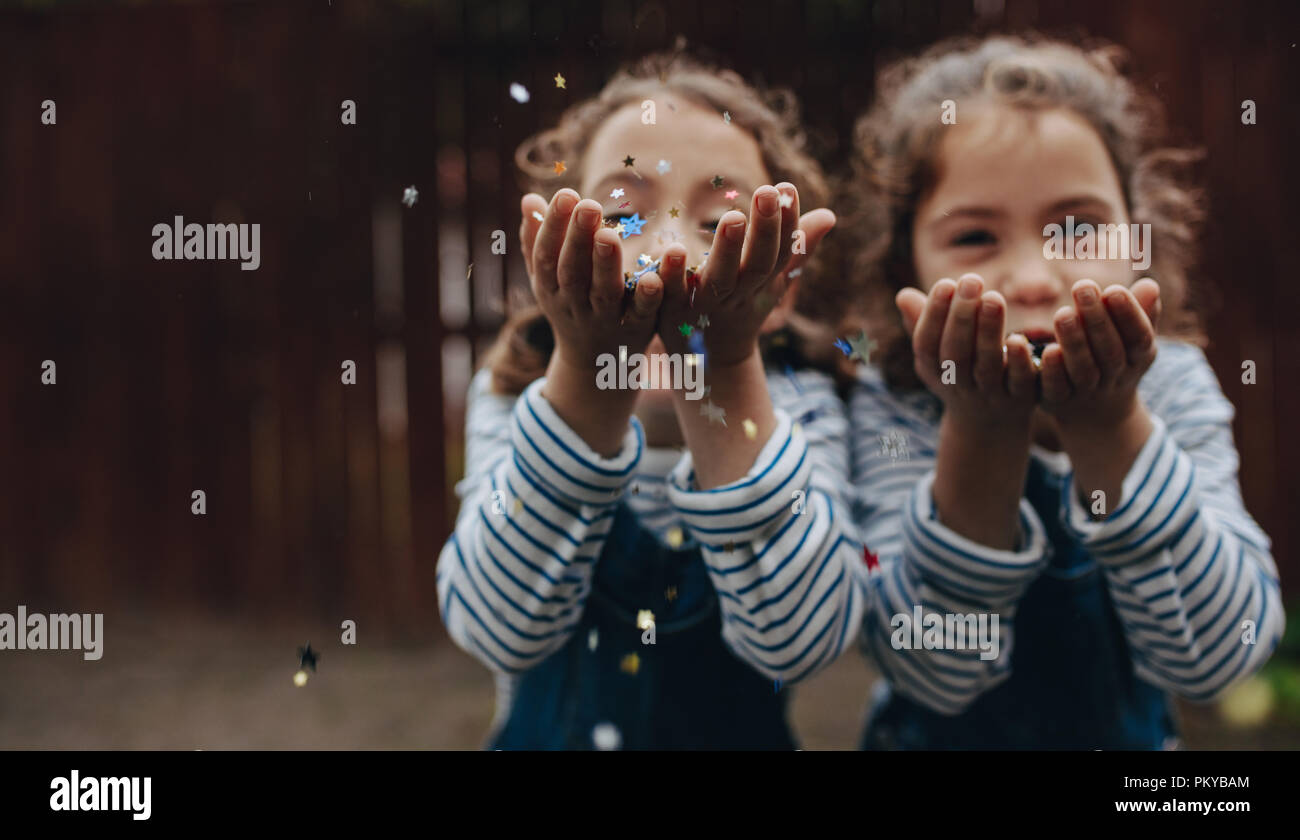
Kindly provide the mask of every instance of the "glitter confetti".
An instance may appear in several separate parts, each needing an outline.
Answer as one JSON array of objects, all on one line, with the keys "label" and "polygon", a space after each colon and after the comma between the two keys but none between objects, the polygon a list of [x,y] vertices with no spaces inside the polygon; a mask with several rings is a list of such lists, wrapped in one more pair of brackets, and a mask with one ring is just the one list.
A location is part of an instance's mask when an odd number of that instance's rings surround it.
[{"label": "glitter confetti", "polygon": [[588,634],[587,642],[589,650],[593,652],[597,649],[599,639],[598,628],[592,628]]},{"label": "glitter confetti", "polygon": [[621,733],[613,723],[603,722],[597,724],[593,727],[591,736],[593,744],[598,751],[618,751],[621,746]]},{"label": "glitter confetti", "polygon": [[620,198],[625,194],[625,190],[622,188],[616,188],[610,193],[610,197],[615,199]]},{"label": "glitter confetti", "polygon": [[733,200],[738,197],[738,190],[733,189],[725,192],[724,194],[725,198],[729,200]]},{"label": "glitter confetti", "polygon": [[630,675],[636,675],[639,670],[639,656],[634,652],[625,655],[620,662],[620,670]]},{"label": "glitter confetti", "polygon": [[703,329],[707,328],[710,324],[710,320],[707,314],[702,314],[699,318],[696,325],[699,329]]},{"label": "glitter confetti", "polygon": [[799,267],[789,271],[786,276],[790,279],[795,279],[799,277],[803,272],[803,268]]},{"label": "glitter confetti", "polygon": [[776,679],[774,682],[774,693],[779,693],[781,689],[782,684],[782,680]]},{"label": "glitter confetti", "polygon": [[750,419],[745,419],[742,424],[743,429],[745,434],[748,439],[752,440],[756,439],[757,433],[757,425]]},{"label": "glitter confetti", "polygon": [[563,174],[566,170],[566,165],[564,161],[556,161],[554,164],[554,170],[556,175]]},{"label": "glitter confetti", "polygon": [[418,199],[418,192],[413,185],[406,188],[403,193],[402,203],[409,208],[414,206],[414,205]]},{"label": "glitter confetti", "polygon": [[723,117],[724,123],[729,125],[731,122],[731,116],[728,111],[723,111]]},{"label": "glitter confetti", "polygon": [[649,629],[655,625],[655,618],[653,612],[647,609],[642,609],[638,611],[637,620],[637,625],[638,629],[643,630]]},{"label": "glitter confetti", "polygon": [[554,79],[557,89],[565,89],[565,78],[561,74],[557,73]]},{"label": "glitter confetti", "polygon": [[634,293],[638,283],[638,279],[630,274],[625,272],[624,276],[625,280],[625,292],[630,293]]},{"label": "glitter confetti", "polygon": [[521,104],[529,102],[530,96],[528,90],[521,84],[516,82],[511,84],[509,89],[510,95],[515,101]]},{"label": "glitter confetti", "polygon": [[692,331],[692,327],[687,323],[682,323],[678,328],[680,333],[685,337],[689,337]]},{"label": "glitter confetti", "polygon": [[544,217],[541,213],[537,211],[533,211],[532,214],[533,218],[540,222],[544,221]]},{"label": "glitter confetti", "polygon": [[677,596],[677,586],[670,586],[665,591],[665,599],[670,602],[676,601]]},{"label": "glitter confetti", "polygon": [[717,422],[726,428],[725,413],[725,408],[716,405],[710,400],[701,406],[700,414],[707,418],[710,424]]},{"label": "glitter confetti", "polygon": [[624,167],[631,167],[634,165],[635,159],[629,155],[622,160]]},{"label": "glitter confetti", "polygon": [[684,532],[680,527],[674,526],[668,530],[666,537],[667,543],[671,548],[676,549],[680,547],[684,540]]},{"label": "glitter confetti", "polygon": [[724,179],[719,175],[715,175],[711,181],[711,183],[714,189],[720,188],[724,184]]},{"label": "glitter confetti", "polygon": [[671,163],[667,160],[661,159],[656,166],[656,170],[660,175],[664,175],[671,171]]},{"label": "glitter confetti", "polygon": [[638,235],[642,233],[642,227],[649,221],[640,218],[639,213],[635,213],[630,217],[624,217],[620,219],[621,231],[622,238],[626,239],[630,236],[634,235]]}]

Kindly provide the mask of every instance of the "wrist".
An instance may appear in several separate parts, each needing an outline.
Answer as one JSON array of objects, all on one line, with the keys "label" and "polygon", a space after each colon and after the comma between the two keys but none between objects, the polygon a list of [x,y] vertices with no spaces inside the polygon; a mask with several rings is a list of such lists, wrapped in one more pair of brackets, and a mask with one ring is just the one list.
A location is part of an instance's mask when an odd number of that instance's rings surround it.
[{"label": "wrist", "polygon": [[1149,435],[1152,428],[1150,417],[1145,407],[1134,393],[1130,403],[1122,410],[1108,417],[1104,416],[1077,415],[1073,417],[1060,416],[1057,423],[1061,445],[1067,452],[1085,455],[1100,451],[1111,452],[1141,447]]}]

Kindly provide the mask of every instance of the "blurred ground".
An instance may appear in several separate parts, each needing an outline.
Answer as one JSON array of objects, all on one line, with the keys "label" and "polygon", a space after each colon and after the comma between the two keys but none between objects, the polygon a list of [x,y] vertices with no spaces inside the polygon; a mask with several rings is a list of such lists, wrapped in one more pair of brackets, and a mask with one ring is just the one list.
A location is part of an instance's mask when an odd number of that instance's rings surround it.
[{"label": "blurred ground", "polygon": [[[258,626],[188,614],[177,618],[112,616],[105,626],[104,659],[90,663],[73,651],[0,651],[0,749],[479,749],[493,712],[493,687],[488,671],[448,642],[415,647],[368,642],[364,625],[358,627],[356,646],[341,645],[337,629],[310,623]],[[795,691],[791,720],[804,749],[855,749],[875,673],[855,651]],[[1184,718],[1188,745],[1193,748],[1293,749],[1300,744],[1300,732],[1265,727],[1244,733],[1225,729],[1212,707],[1186,708]],[[319,670],[302,689],[293,686],[298,647],[309,640],[321,652]]]}]

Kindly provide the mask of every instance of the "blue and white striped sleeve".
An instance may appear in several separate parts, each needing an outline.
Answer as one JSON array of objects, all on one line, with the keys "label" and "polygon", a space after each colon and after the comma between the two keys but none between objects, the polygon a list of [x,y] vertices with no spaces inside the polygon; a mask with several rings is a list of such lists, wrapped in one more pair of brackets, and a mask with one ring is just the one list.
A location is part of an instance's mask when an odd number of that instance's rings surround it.
[{"label": "blue and white striped sleeve", "polygon": [[1153,431],[1122,484],[1120,505],[1104,520],[1094,521],[1079,498],[1072,474],[1062,498],[1062,521],[1102,566],[1140,677],[1192,701],[1210,701],[1237,681],[1255,672],[1270,656],[1282,634],[1285,623],[1276,568],[1267,537],[1244,508],[1237,479],[1238,459],[1232,436],[1233,406],[1223,395],[1215,376],[1199,347],[1162,340],[1157,359],[1139,389],[1152,414]]},{"label": "blue and white striped sleeve", "polygon": [[437,586],[443,622],[458,645],[499,673],[516,674],[537,664],[565,643],[579,623],[596,562],[612,524],[614,509],[642,454],[643,434],[639,422],[633,417],[618,456],[602,458],[562,421],[540,392],[545,380],[534,382],[517,398],[490,394],[486,370],[477,375],[471,386],[467,414],[466,477],[456,487],[462,501],[455,529],[442,551],[437,566]]},{"label": "blue and white striped sleeve", "polygon": [[705,492],[695,489],[691,457],[686,454],[669,479],[669,497],[691,534],[698,541],[723,611],[723,639],[738,656],[768,678],[793,684],[834,660],[853,636],[862,610],[862,594],[854,560],[861,557],[843,498],[847,476],[847,417],[830,377],[810,371],[768,374],[768,383],[778,424],[745,477]]},{"label": "blue and white striped sleeve", "polygon": [[[853,440],[854,518],[865,543],[880,563],[869,579],[861,641],[894,689],[940,714],[957,715],[980,695],[1009,677],[1015,613],[1019,600],[1047,563],[1047,537],[1042,523],[1027,499],[1020,504],[1020,541],[1017,550],[997,550],[978,544],[940,523],[932,498],[939,416],[923,409],[924,396],[909,401],[890,392],[874,368],[864,368],[850,400]],[[985,648],[969,642],[963,649],[946,650],[911,644],[913,623],[919,608],[923,627],[937,620],[946,627],[948,616],[986,616],[986,628],[998,623]]]}]

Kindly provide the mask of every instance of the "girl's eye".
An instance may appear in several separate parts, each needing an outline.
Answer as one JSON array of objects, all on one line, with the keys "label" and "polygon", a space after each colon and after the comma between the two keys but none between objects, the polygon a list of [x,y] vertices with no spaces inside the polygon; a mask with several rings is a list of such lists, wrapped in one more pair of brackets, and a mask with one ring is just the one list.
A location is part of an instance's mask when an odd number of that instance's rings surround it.
[{"label": "girl's eye", "polygon": [[951,244],[958,247],[974,247],[993,244],[997,241],[989,231],[982,230],[974,230],[965,232],[955,237]]},{"label": "girl's eye", "polygon": [[715,235],[720,219],[715,219],[710,221],[706,222],[701,225],[701,232],[711,236]]}]

